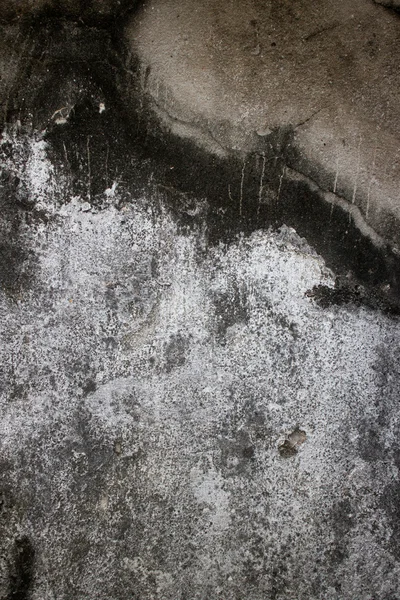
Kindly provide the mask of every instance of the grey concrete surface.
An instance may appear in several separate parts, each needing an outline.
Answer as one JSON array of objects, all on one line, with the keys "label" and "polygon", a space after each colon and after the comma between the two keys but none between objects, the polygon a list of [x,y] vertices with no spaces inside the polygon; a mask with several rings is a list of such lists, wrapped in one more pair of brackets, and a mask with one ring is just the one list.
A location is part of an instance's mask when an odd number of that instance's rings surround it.
[{"label": "grey concrete surface", "polygon": [[2,596],[12,598],[9,586],[23,587],[23,570],[8,578],[15,540],[29,538],[34,554],[30,598],[130,598],[287,598],[384,599],[397,597],[399,577],[398,463],[399,451],[399,322],[364,308],[342,307],[320,308],[306,293],[316,285],[334,286],[333,277],[317,254],[291,230],[261,231],[209,249],[204,231],[181,234],[155,184],[121,207],[115,184],[105,191],[104,210],[94,210],[84,198],[69,197],[46,155],[45,143],[37,138],[11,140],[25,158],[20,166],[15,153],[10,169],[18,166],[40,216],[30,224],[21,222],[19,236],[27,254],[30,279],[14,294],[2,292],[1,454],[2,458]]},{"label": "grey concrete surface", "polygon": [[[400,592],[400,378],[399,265],[387,216],[380,227],[377,215],[391,207],[370,190],[370,220],[363,209],[363,162],[376,121],[362,120],[362,145],[351,128],[361,114],[338,100],[340,91],[326,92],[329,107],[293,130],[293,120],[324,92],[321,71],[328,31],[301,44],[284,19],[298,19],[301,36],[310,31],[306,3],[276,3],[275,32],[259,16],[262,4],[247,5],[246,21],[239,22],[236,3],[191,5],[149,1],[130,23],[64,20],[53,12],[3,25],[0,47],[1,96],[0,188],[0,599],[10,600],[398,600]],[[399,22],[389,10],[368,3],[354,3],[354,19],[332,29],[345,46],[352,31],[359,43],[370,40],[372,15],[379,41],[376,62],[385,78],[374,82],[365,59],[357,73],[373,107],[381,91],[382,125],[379,142],[398,136],[395,107],[397,71],[389,79]],[[339,127],[346,141],[353,135],[360,161],[354,203],[338,171],[335,190],[328,185]],[[391,161],[383,162],[384,145],[375,155],[374,181],[397,182]],[[264,129],[258,129],[268,87],[279,103]],[[340,3],[313,12],[316,25],[326,24],[346,6]],[[254,85],[253,60],[271,69],[274,83]],[[283,76],[275,64],[275,47],[285,40]],[[315,43],[316,67],[300,77],[312,54],[307,42]],[[336,75],[354,91],[350,68]],[[344,170],[353,155],[346,142],[341,156]],[[299,63],[288,60],[291,43]],[[265,58],[267,38],[274,58]],[[231,72],[238,74],[232,96]],[[340,128],[333,111],[342,111]],[[326,147],[326,166],[318,151]],[[247,48],[249,30],[254,44]]]}]

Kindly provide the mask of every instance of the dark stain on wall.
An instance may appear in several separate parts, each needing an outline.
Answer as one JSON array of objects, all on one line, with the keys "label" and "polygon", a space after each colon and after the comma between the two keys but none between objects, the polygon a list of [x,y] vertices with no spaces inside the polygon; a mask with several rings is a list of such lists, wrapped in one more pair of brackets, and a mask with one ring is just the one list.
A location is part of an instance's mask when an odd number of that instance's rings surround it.
[{"label": "dark stain on wall", "polygon": [[243,323],[247,323],[249,319],[249,309],[247,301],[247,293],[245,288],[234,284],[228,291],[218,293],[213,295],[213,300],[215,308],[216,328],[217,340],[223,345],[225,344],[227,331],[232,325]]},{"label": "dark stain on wall", "polygon": [[33,581],[34,570],[35,552],[34,548],[30,540],[26,535],[15,540],[14,545],[14,549],[13,562],[10,571],[10,592],[7,600],[29,600]]},{"label": "dark stain on wall", "polygon": [[[33,281],[36,264],[36,257],[24,240],[23,231],[24,227],[41,216],[31,214],[31,206],[23,193],[22,186],[18,176],[3,169],[0,173],[0,209],[2,217],[0,223],[0,286],[9,296],[14,296]],[[0,160],[5,159],[12,153],[11,145],[3,142],[0,146]]]},{"label": "dark stain on wall", "polygon": [[391,528],[389,544],[390,551],[398,561],[400,558],[400,484],[398,481],[388,485],[384,489],[382,494],[381,503],[382,508],[384,508]]},{"label": "dark stain on wall", "polygon": [[[290,163],[293,152],[291,145],[293,130],[275,131],[276,136],[287,140],[267,151],[247,157],[242,181],[243,160],[238,156],[232,156],[228,159],[219,159],[195,147],[192,143],[161,135],[157,138],[153,137],[146,147],[157,162],[157,177],[169,192],[171,211],[179,215],[180,193],[208,199],[208,210],[206,215],[202,214],[198,219],[206,219],[209,244],[228,243],[240,233],[249,234],[257,229],[278,228],[284,224],[291,227],[323,256],[327,265],[337,276],[337,291],[333,294],[322,288],[318,290],[318,300],[325,306],[337,303],[363,304],[398,314],[400,297],[399,291],[400,259],[387,247],[377,248],[371,240],[362,234],[348,213],[336,205],[333,210],[320,194],[302,181],[294,181],[284,177],[284,165]],[[260,199],[260,180],[263,159],[271,166],[265,170],[262,195]],[[197,219],[186,216],[183,209],[179,217],[187,227]]]},{"label": "dark stain on wall", "polygon": [[347,547],[349,543],[351,530],[352,530],[356,523],[353,514],[353,510],[350,499],[345,497],[335,503],[331,510],[332,526],[334,534],[333,542],[330,548],[330,558],[333,563],[342,563],[348,555]]},{"label": "dark stain on wall", "polygon": [[[292,126],[277,128],[259,144],[257,151],[245,157],[233,152],[225,159],[209,154],[190,141],[173,136],[158,123],[140,86],[140,68],[129,62],[122,44],[118,19],[101,27],[62,21],[49,14],[29,23],[29,30],[35,39],[31,57],[9,101],[8,121],[22,120],[23,126],[45,129],[50,155],[60,174],[66,175],[73,193],[81,196],[98,209],[106,205],[104,191],[113,184],[118,184],[122,204],[130,201],[135,191],[145,187],[163,196],[182,231],[206,227],[209,245],[228,243],[240,233],[249,234],[257,229],[278,228],[284,224],[293,228],[312,245],[336,274],[338,283],[335,292],[322,287],[310,294],[324,307],[337,303],[361,304],[398,314],[400,307],[400,259],[387,247],[378,247],[358,229],[350,215],[338,206],[333,207],[304,180],[298,181],[285,176],[285,168],[298,163]],[[11,254],[15,264],[24,262],[24,255],[10,245],[2,251]],[[54,116],[62,106],[66,123],[58,126]]]}]

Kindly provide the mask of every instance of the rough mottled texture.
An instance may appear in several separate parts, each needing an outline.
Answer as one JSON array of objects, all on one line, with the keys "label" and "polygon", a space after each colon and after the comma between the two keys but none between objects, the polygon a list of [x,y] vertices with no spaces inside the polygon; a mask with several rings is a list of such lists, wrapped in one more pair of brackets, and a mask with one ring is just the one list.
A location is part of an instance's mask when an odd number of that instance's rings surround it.
[{"label": "rough mottled texture", "polygon": [[290,156],[299,159],[291,126],[278,126],[267,135],[271,146],[220,156],[162,128],[142,90],[147,72],[121,48],[121,24],[93,27],[43,16],[41,24],[7,26],[0,47],[2,130],[0,149],[0,599],[9,600],[398,600],[400,573],[400,385],[399,258],[361,217],[357,205],[324,190],[287,164]]},{"label": "rough mottled texture", "polygon": [[309,294],[318,285],[333,289],[334,279],[321,260],[293,230],[261,231],[211,247],[201,226],[182,231],[157,184],[150,182],[126,203],[115,182],[104,191],[102,208],[92,208],[85,198],[68,195],[68,182],[56,177],[43,140],[12,135],[2,143],[14,147],[13,165],[34,206],[30,210],[14,207],[19,215],[18,244],[25,256],[14,260],[20,276],[12,285],[4,285],[1,298],[2,350],[1,398],[2,546],[3,597],[34,598],[138,598],[278,598],[395,599],[400,575],[398,522],[399,322],[367,309],[351,307],[319,308]]}]

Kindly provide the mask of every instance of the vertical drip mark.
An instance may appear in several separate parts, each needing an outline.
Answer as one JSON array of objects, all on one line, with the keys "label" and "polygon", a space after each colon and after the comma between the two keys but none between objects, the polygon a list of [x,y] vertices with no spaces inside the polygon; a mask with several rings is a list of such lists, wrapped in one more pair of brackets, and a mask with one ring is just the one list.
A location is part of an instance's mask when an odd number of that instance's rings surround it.
[{"label": "vertical drip mark", "polygon": [[233,200],[231,192],[231,187],[229,183],[228,185],[228,195],[229,199],[233,204]]},{"label": "vertical drip mark", "polygon": [[333,193],[336,193],[337,189],[338,178],[339,170],[339,157],[337,157],[336,162],[336,169],[335,178],[334,182]]},{"label": "vertical drip mark", "polygon": [[242,176],[240,180],[240,190],[239,209],[239,214],[242,218],[243,214],[243,196],[244,178],[244,174],[246,167],[246,161],[247,160],[243,159]]},{"label": "vertical drip mark", "polygon": [[[361,144],[362,138],[360,133],[359,135],[358,151],[357,160],[357,164],[356,173],[353,191],[352,200],[352,204],[354,204],[356,199],[359,175],[360,171],[361,151]],[[349,211],[349,224],[351,221],[351,211]]]},{"label": "vertical drip mark", "polygon": [[357,165],[356,174],[353,192],[352,199],[352,204],[354,204],[355,203],[358,184],[359,175],[360,171],[361,151],[361,144],[362,138],[360,133],[359,137],[358,152],[357,161]]},{"label": "vertical drip mark", "polygon": [[165,112],[168,112],[168,103],[169,93],[169,89],[167,85],[164,85],[164,108]]},{"label": "vertical drip mark", "polygon": [[244,158],[241,174],[240,194],[240,202],[239,211],[240,217],[242,217],[243,209],[243,193],[244,185],[245,169],[246,163]]},{"label": "vertical drip mark", "polygon": [[106,158],[105,169],[106,183],[107,188],[109,184],[108,161],[109,161],[109,143],[107,140],[106,149]]},{"label": "vertical drip mark", "polygon": [[375,146],[373,158],[372,168],[372,172],[368,187],[367,198],[367,202],[365,218],[368,219],[370,204],[370,200],[371,188],[375,178],[375,168],[376,162],[377,146]]},{"label": "vertical drip mark", "polygon": [[284,166],[281,174],[279,177],[279,184],[277,196],[277,202],[279,202],[281,191],[283,179],[285,175],[286,166]]},{"label": "vertical drip mark", "polygon": [[64,157],[66,162],[66,166],[67,164],[69,167],[69,163],[67,151],[66,146],[64,141],[63,143]]},{"label": "vertical drip mark", "polygon": [[88,199],[90,202],[91,198],[91,168],[90,147],[90,136],[87,136],[87,142],[86,146],[87,152],[88,175]]},{"label": "vertical drip mark", "polygon": [[263,190],[263,186],[265,171],[266,162],[265,153],[263,153],[262,156],[262,160],[263,160],[260,180],[259,193],[258,198],[257,217],[258,217],[260,212],[260,208],[262,201]]}]

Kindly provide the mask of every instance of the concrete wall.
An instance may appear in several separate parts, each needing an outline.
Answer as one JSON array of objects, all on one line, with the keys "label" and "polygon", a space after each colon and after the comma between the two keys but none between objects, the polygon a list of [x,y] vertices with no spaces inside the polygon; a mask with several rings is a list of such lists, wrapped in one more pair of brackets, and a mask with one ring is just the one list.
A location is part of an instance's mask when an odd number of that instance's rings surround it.
[{"label": "concrete wall", "polygon": [[399,272],[398,243],[398,15],[367,0],[349,3],[200,3],[149,0],[140,5],[76,5],[3,4],[0,44],[0,94],[2,129],[0,144],[0,598],[7,600],[218,600],[396,600],[399,596],[400,566]]}]

